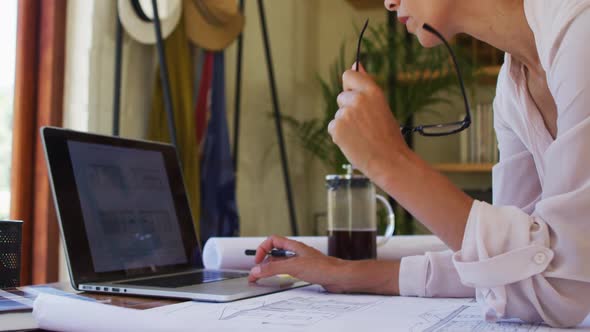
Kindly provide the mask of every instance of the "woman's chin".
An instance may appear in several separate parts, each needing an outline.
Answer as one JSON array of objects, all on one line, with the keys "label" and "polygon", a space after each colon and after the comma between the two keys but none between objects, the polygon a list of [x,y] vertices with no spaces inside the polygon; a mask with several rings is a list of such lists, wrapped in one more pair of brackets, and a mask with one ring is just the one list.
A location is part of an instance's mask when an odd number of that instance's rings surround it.
[{"label": "woman's chin", "polygon": [[427,31],[423,29],[420,29],[416,35],[420,44],[424,47],[427,48],[431,48],[440,45],[442,42],[437,38]]}]

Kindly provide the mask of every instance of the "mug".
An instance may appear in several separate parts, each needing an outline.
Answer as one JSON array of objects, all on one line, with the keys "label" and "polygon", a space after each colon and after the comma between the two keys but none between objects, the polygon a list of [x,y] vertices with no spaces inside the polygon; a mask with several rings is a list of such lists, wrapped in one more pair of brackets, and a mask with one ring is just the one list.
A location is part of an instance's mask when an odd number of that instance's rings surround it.
[{"label": "mug", "polygon": [[[328,255],[348,260],[377,259],[377,247],[386,243],[393,235],[395,227],[395,216],[391,206],[385,197],[376,194],[375,187],[371,181],[364,175],[354,174],[351,165],[343,165],[347,170],[347,174],[326,176],[326,182],[328,199],[327,224],[328,246]],[[388,225],[383,242],[377,243],[377,216],[376,201],[382,202],[388,212]]]}]

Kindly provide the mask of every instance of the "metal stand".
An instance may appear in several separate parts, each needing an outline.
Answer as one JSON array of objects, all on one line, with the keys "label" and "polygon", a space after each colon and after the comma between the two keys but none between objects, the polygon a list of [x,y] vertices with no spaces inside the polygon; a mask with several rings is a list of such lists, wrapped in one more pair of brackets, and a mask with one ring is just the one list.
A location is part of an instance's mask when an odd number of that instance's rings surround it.
[{"label": "metal stand", "polygon": [[[275,78],[271,51],[267,28],[265,11],[264,7],[263,0],[258,0],[258,8],[264,44],[266,62],[271,93],[276,131],[279,147],[282,168],[289,213],[291,230],[294,236],[299,235],[297,222],[288,167],[288,163],[281,120],[281,115]],[[237,146],[239,131],[240,107],[241,95],[240,88],[242,64],[242,36],[240,35],[238,42],[237,69],[236,78],[236,106],[234,124],[234,162],[236,174],[237,172]],[[243,11],[244,0],[240,0],[240,7]]]},{"label": "metal stand", "polygon": [[[237,178],[238,157],[239,147],[240,117],[241,113],[241,92],[242,70],[243,44],[243,33],[240,33],[237,40],[237,54],[236,69],[235,92],[234,109],[235,107],[234,122],[234,128],[233,151],[233,168]],[[239,0],[239,9],[242,14],[244,11],[244,0]]]},{"label": "metal stand", "polygon": [[[412,219],[413,217],[390,196],[388,200],[393,208],[397,211],[399,218],[396,218],[396,234],[414,234],[415,229]],[[392,55],[396,52],[395,47],[398,47],[395,41],[397,30],[397,18],[396,14],[392,12],[387,12],[388,45],[389,51]],[[398,70],[397,63],[394,61],[389,64],[391,68],[390,76],[388,78],[388,84],[389,88],[392,93],[389,93],[389,98],[388,102],[391,107],[397,107],[397,98],[395,93],[398,84],[397,77]],[[409,147],[413,148],[413,136],[410,134],[405,137],[406,142]],[[405,122],[411,127],[413,123],[413,115]],[[406,40],[405,47],[408,47],[412,39],[407,39],[410,34],[406,34]],[[408,51],[406,61],[411,60],[411,55]]]},{"label": "metal stand", "polygon": [[[288,163],[282,126],[280,110],[269,39],[268,35],[264,5],[262,0],[258,0],[258,7],[264,43],[266,62],[272,99],[275,124],[279,147],[285,188],[286,192],[292,235],[299,235],[288,167]],[[167,66],[156,0],[152,0],[154,11],[154,23],[160,67],[160,77],[162,81],[164,102],[168,120],[168,126],[172,145],[177,146],[173,107],[171,97]],[[234,121],[234,144],[233,159],[234,169],[237,174],[237,163],[239,147],[239,133],[241,109],[241,91],[243,48],[243,32],[238,39],[236,82],[235,116]],[[113,135],[119,135],[121,71],[122,55],[122,27],[117,15],[117,26],[115,66],[115,83],[114,104]],[[240,0],[240,11],[244,11],[244,0]]]},{"label": "metal stand", "polygon": [[121,22],[118,14],[118,10],[117,8],[116,22],[117,20],[116,35],[115,58],[115,79],[113,99],[113,125],[112,132],[113,136],[119,136],[120,120],[120,105],[121,85],[122,50],[123,30]]},{"label": "metal stand", "polygon": [[[161,24],[156,0],[152,0],[154,16],[153,20],[156,39],[156,43],[160,68],[160,77],[162,82],[164,103],[168,121],[168,126],[171,143],[177,148],[176,152],[178,156],[176,128],[175,126],[173,105],[171,96],[167,65],[161,29]],[[118,137],[120,124],[120,112],[121,74],[122,56],[123,52],[122,43],[123,34],[120,20],[117,13],[116,43],[115,58],[115,86],[113,106],[113,135]],[[142,13],[137,13],[140,18],[145,21],[150,22],[151,20]],[[134,8],[140,8],[139,3]]]},{"label": "metal stand", "polygon": [[[157,4],[157,0],[152,0],[152,4],[154,12],[154,23],[157,45],[158,56],[160,65],[160,73],[163,89],[164,104],[168,120],[168,126],[171,142],[176,149],[177,156],[178,154],[178,149],[174,116],[173,106],[171,97],[167,66],[161,28]],[[179,162],[181,162],[179,157]]]}]

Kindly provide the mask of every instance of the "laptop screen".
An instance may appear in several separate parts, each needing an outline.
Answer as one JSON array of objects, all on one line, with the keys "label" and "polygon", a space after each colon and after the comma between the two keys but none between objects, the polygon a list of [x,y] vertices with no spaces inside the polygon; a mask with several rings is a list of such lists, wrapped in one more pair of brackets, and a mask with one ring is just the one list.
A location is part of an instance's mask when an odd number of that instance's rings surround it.
[{"label": "laptop screen", "polygon": [[95,272],[103,272],[187,263],[188,259],[184,251],[180,229],[166,172],[163,156],[160,152],[88,143],[69,141],[68,145],[77,189],[94,268]]},{"label": "laptop screen", "polygon": [[42,128],[42,134],[53,192],[65,247],[71,277],[74,285],[86,282],[112,281],[180,271],[196,267],[202,267],[200,250],[175,149],[171,145],[90,134],[54,128]]}]

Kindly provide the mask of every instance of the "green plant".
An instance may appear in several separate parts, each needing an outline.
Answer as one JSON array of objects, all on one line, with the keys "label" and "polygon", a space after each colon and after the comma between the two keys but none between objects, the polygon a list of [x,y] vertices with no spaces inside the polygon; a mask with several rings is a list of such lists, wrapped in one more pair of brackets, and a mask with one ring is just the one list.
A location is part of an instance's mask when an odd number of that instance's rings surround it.
[{"label": "green plant", "polygon": [[[451,103],[452,97],[458,93],[458,83],[447,50],[443,47],[424,49],[414,38],[408,39],[405,34],[389,33],[386,24],[370,27],[363,43],[362,63],[388,96],[391,110],[401,124],[411,120],[413,115],[420,112],[433,111],[436,105]],[[351,64],[346,55],[343,42],[337,59],[330,67],[327,79],[323,79],[318,75],[317,77],[325,104],[324,112],[318,117],[301,121],[293,117],[283,115],[283,120],[291,130],[290,132],[299,145],[321,161],[331,171],[340,173],[342,164],[348,163],[346,159],[338,148],[332,141],[326,129],[338,109],[336,102],[337,96],[342,90],[341,75]],[[466,60],[461,51],[457,50],[464,79],[468,82],[474,78],[475,66]],[[398,68],[402,68],[403,74],[398,74]]]}]

